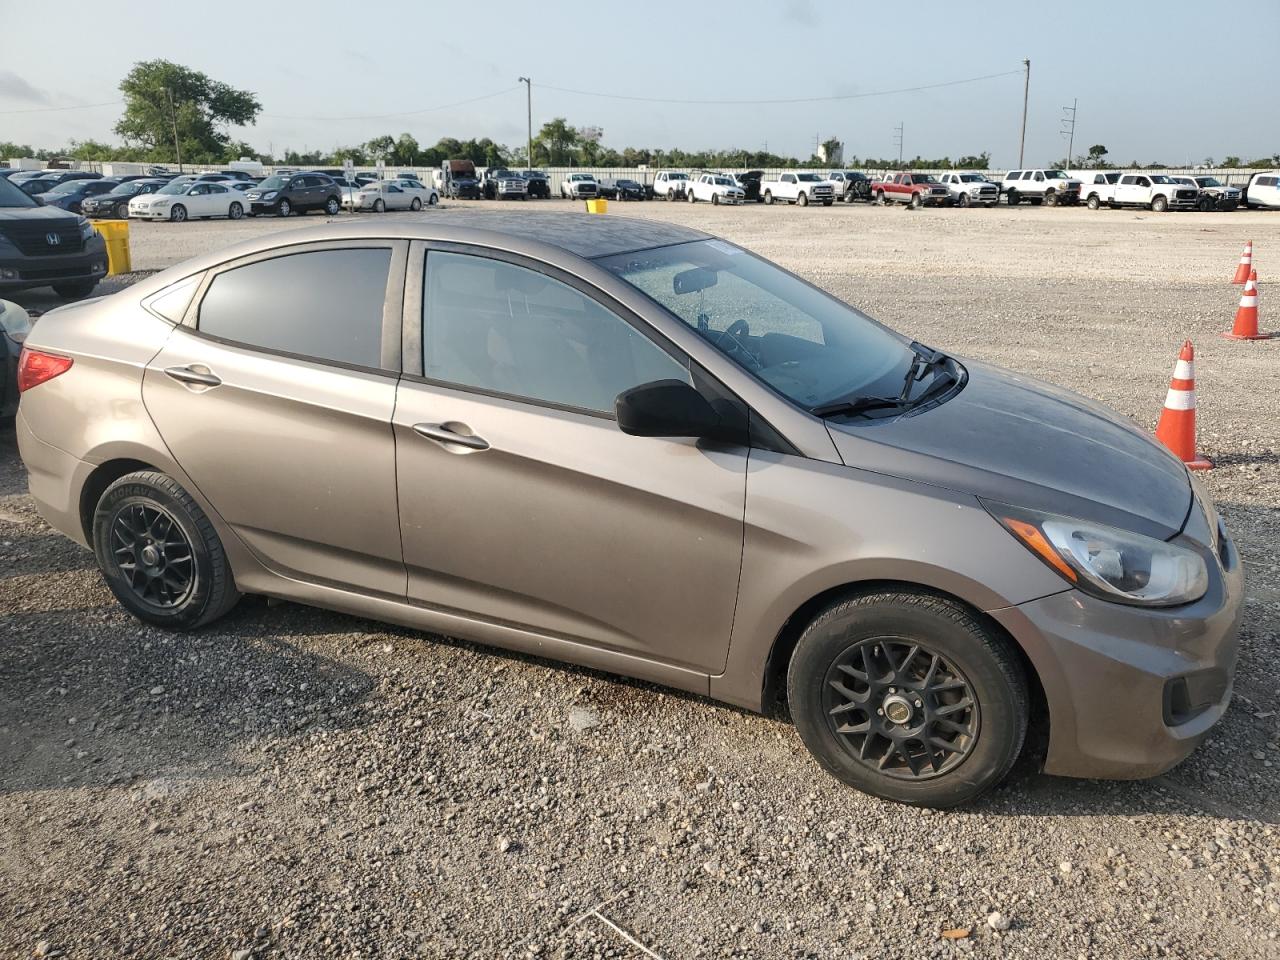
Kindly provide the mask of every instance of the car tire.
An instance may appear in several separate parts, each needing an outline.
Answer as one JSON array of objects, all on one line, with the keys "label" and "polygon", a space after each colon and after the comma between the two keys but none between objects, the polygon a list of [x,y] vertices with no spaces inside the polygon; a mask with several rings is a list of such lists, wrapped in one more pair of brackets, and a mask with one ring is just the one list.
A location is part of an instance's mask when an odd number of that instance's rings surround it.
[{"label": "car tire", "polygon": [[713,193],[711,203],[712,201],[713,206],[719,205],[720,201],[719,199],[719,195]]},{"label": "car tire", "polygon": [[338,198],[334,197],[329,197],[326,201],[324,209],[329,216],[336,216],[341,210],[341,204]]},{"label": "car tire", "polygon": [[798,195],[796,201],[799,206],[803,207],[807,207],[809,203],[808,197],[805,192],[801,191]]},{"label": "car tire", "polygon": [[1006,201],[1009,206],[1016,206],[1020,201],[1020,196],[1016,190],[1009,190],[1006,194]]},{"label": "car tire", "polygon": [[53,284],[52,288],[58,296],[65,300],[77,300],[89,296],[95,288],[98,281],[92,280],[88,281],[79,281]]},{"label": "car tire", "polygon": [[437,194],[433,192],[429,195],[428,202],[428,206],[434,206],[438,204],[439,198]]},{"label": "car tire", "polygon": [[921,193],[913,193],[909,201],[908,207],[913,210],[917,210],[923,207],[923,201]]},{"label": "car tire", "polygon": [[124,607],[138,619],[166,629],[188,630],[203,626],[226,614],[240,598],[221,540],[204,511],[178,483],[166,475],[155,471],[140,471],[123,476],[108,487],[95,506],[92,529],[93,550],[108,587]]},{"label": "car tire", "polygon": [[116,205],[115,212],[116,217],[123,220],[128,219],[128,207],[127,203],[121,203]]},{"label": "car tire", "polygon": [[881,190],[876,192],[875,197],[875,201],[878,205],[882,205],[882,206],[886,204],[886,197],[885,192]]},{"label": "car tire", "polygon": [[375,200],[372,208],[375,213],[384,213],[386,208],[383,199],[380,198]]},{"label": "car tire", "polygon": [[422,203],[420,199],[416,197],[414,197],[411,202],[410,206],[410,210],[414,212],[419,212],[422,208]]},{"label": "car tire", "polygon": [[1086,202],[1086,206],[1093,211],[1100,209],[1101,203],[1100,198],[1096,195],[1090,195]]},{"label": "car tire", "polygon": [[763,196],[763,202],[767,205],[771,205],[775,202],[771,191],[766,190]]},{"label": "car tire", "polygon": [[187,212],[185,206],[181,204],[175,204],[171,209],[169,218],[171,222],[183,222],[187,220]]},{"label": "car tire", "polygon": [[1049,191],[1045,194],[1044,201],[1045,205],[1053,207],[1058,205],[1058,199],[1057,194],[1053,191]]},{"label": "car tire", "polygon": [[1207,195],[1202,195],[1197,202],[1197,209],[1202,212],[1214,211],[1217,207],[1217,202],[1214,197]]},{"label": "car tire", "polygon": [[944,808],[970,802],[1003,780],[1021,752],[1028,726],[1029,696],[1023,667],[1009,641],[969,609],[950,599],[906,588],[860,593],[833,603],[815,617],[800,637],[789,664],[787,684],[789,709],[805,746],[828,772],[849,785],[882,798],[908,804]]},{"label": "car tire", "polygon": [[686,194],[686,199],[690,204],[694,204],[697,202],[696,197],[693,191],[689,190]]},{"label": "car tire", "polygon": [[234,202],[230,204],[228,211],[228,218],[234,220],[240,220],[243,216],[244,212],[242,204],[238,202]]},{"label": "car tire", "polygon": [[956,201],[956,205],[966,208],[970,206],[971,202],[969,195],[966,193],[961,193]]},{"label": "car tire", "polygon": [[288,199],[281,199],[278,204],[277,209],[277,215],[283,217],[289,217],[293,212],[293,207],[291,203]]},{"label": "car tire", "polygon": [[1163,196],[1157,196],[1151,202],[1150,207],[1153,212],[1162,213],[1166,212],[1168,209],[1168,200]]}]

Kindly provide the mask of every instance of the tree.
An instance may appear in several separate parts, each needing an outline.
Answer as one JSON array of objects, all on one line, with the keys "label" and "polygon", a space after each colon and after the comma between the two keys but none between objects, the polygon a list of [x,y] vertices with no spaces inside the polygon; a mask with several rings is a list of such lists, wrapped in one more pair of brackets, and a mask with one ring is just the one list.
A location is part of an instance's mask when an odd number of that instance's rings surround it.
[{"label": "tree", "polygon": [[138,62],[119,85],[125,97],[125,111],[114,129],[127,143],[140,147],[154,160],[172,160],[175,122],[183,160],[195,162],[217,162],[228,159],[230,136],[226,129],[228,125],[251,125],[262,108],[255,94],[214,80],[204,74],[165,60]]},{"label": "tree", "polygon": [[1086,160],[1086,166],[1091,169],[1103,169],[1109,166],[1105,158],[1107,157],[1108,151],[1104,144],[1096,144],[1089,147]]},{"label": "tree", "polygon": [[990,155],[989,151],[984,151],[977,155],[972,155],[962,156],[954,162],[957,168],[963,168],[981,170],[989,169],[990,165]]},{"label": "tree", "polygon": [[1228,155],[1223,159],[1222,166],[1228,168],[1237,168],[1241,166],[1241,161],[1238,156]]},{"label": "tree", "polygon": [[0,142],[0,159],[31,157],[37,152],[29,145],[22,145],[6,141]]},{"label": "tree", "polygon": [[389,161],[396,165],[414,166],[418,163],[421,151],[418,143],[412,135],[405,132],[396,140],[390,152]]},{"label": "tree", "polygon": [[536,157],[540,154],[547,164],[553,166],[566,166],[574,160],[572,151],[579,145],[580,137],[576,130],[570,126],[565,118],[557,117],[543,125],[536,138],[534,146]]}]

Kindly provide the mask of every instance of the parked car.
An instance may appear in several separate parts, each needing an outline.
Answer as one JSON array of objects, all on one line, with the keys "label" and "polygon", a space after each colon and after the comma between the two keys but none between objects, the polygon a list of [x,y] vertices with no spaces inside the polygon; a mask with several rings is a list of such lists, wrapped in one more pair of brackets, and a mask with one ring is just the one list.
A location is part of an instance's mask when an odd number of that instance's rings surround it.
[{"label": "parked car", "polygon": [[688,173],[675,171],[661,171],[654,177],[653,190],[655,198],[662,198],[668,201],[672,201],[684,198],[690,179]]},{"label": "parked car", "polygon": [[714,205],[727,204],[739,205],[745,202],[745,192],[732,177],[724,174],[704,173],[690,181],[686,196],[690,203],[701,201],[709,202]]},{"label": "parked car", "polygon": [[857,171],[837,170],[828,173],[826,179],[833,184],[836,199],[849,203],[860,201],[870,202],[873,198],[872,189],[872,182],[866,174]]},{"label": "parked car", "polygon": [[15,186],[7,179],[0,179],[0,295],[12,291],[51,285],[60,297],[72,299],[88,296],[107,271],[106,243],[86,219],[58,208],[44,206]]},{"label": "parked car", "polygon": [[11,182],[18,184],[34,179],[48,180],[53,186],[69,180],[88,179],[102,179],[102,174],[91,171],[61,170],[52,169],[40,171],[23,171],[10,177]]},{"label": "parked car", "polygon": [[376,180],[362,181],[355,178],[349,179],[342,177],[337,177],[333,180],[340,192],[340,203],[343,208],[352,208],[355,194],[368,183],[376,183]]},{"label": "parked car", "polygon": [[14,168],[0,168],[0,179],[9,179],[18,174],[26,172],[22,170]]},{"label": "parked car", "polygon": [[494,200],[518,199],[523,200],[527,199],[528,185],[524,178],[518,174],[504,168],[486,169],[482,182],[482,189],[485,199]]},{"label": "parked car", "polygon": [[952,202],[949,190],[930,174],[905,171],[887,174],[883,179],[872,184],[872,188],[876,202],[882,204],[898,202],[917,209],[927,205],[936,206],[949,206]]},{"label": "parked car", "polygon": [[1113,206],[1115,189],[1121,175],[1119,171],[1112,171],[1102,172],[1094,171],[1074,174],[1075,178],[1081,180],[1080,198],[1090,210],[1096,210],[1103,206]]},{"label": "parked car", "polygon": [[1241,204],[1242,190],[1222,183],[1213,176],[1178,176],[1172,177],[1176,182],[1197,187],[1200,192],[1197,208],[1203,211],[1233,211]]},{"label": "parked car", "polygon": [[1064,171],[1049,169],[1012,170],[1006,174],[1001,183],[1001,191],[1005,196],[1008,204],[1013,206],[1026,199],[1033,205],[1045,204],[1050,206],[1075,204],[1079,202],[1081,185],[1080,180],[1069,177]]},{"label": "parked car", "polygon": [[38,196],[48,192],[58,186],[62,182],[54,178],[35,177],[23,180],[14,184],[30,196]]},{"label": "parked car", "polygon": [[[45,314],[25,339],[16,435],[34,505],[53,529],[92,549],[106,585],[129,613],[156,628],[190,630],[218,621],[245,592],[312,604],[655,681],[759,711],[781,698],[818,765],[846,783],[894,801],[946,807],[971,800],[1003,779],[1020,754],[1036,709],[1047,722],[1047,773],[1094,778],[1153,776],[1182,761],[1228,708],[1244,594],[1243,563],[1210,499],[1181,462],[1123,416],[1060,388],[913,342],[757,255],[701,232],[646,220],[529,214],[445,215],[426,221],[365,221],[266,236],[174,266],[97,302]],[[636,290],[618,313],[619,285]]]},{"label": "parked car", "polygon": [[322,210],[331,216],[341,212],[341,190],[332,178],[322,174],[304,173],[303,174],[277,175],[267,178],[246,194],[251,204],[250,215],[269,214],[288,216],[294,213],[304,214],[312,210]]},{"label": "parked car", "polygon": [[387,180],[380,183],[367,184],[354,194],[351,206],[353,210],[360,211],[366,210],[379,213],[390,210],[405,210],[418,211],[424,207],[438,203],[438,195],[435,190],[415,181],[399,180]]},{"label": "parked car", "polygon": [[761,187],[764,204],[770,204],[779,201],[806,206],[812,201],[828,206],[834,202],[835,192],[833,184],[825,180],[816,173],[806,172],[786,172],[779,174],[767,174],[762,178]]},{"label": "parked car", "polygon": [[441,165],[441,179],[444,195],[451,198],[481,199],[482,195],[480,182],[475,165],[471,160],[444,160]]},{"label": "parked car", "polygon": [[195,175],[194,179],[199,181],[210,182],[227,182],[239,180],[247,182],[250,178],[246,175],[242,176],[236,176],[226,173],[216,172],[204,172]]},{"label": "parked car", "polygon": [[1280,208],[1280,171],[1271,170],[1252,174],[1244,190],[1244,201],[1247,207],[1256,208],[1268,208],[1273,209]]},{"label": "parked car", "polygon": [[763,171],[759,170],[750,170],[733,176],[744,192],[745,202],[763,202],[760,188]]},{"label": "parked car", "polygon": [[1113,196],[1110,202],[1113,207],[1135,206],[1147,208],[1155,212],[1163,212],[1170,209],[1195,209],[1199,199],[1199,188],[1194,186],[1189,187],[1175,182],[1170,176],[1154,174],[1122,173],[1114,188]]},{"label": "parked car", "polygon": [[562,198],[571,200],[588,199],[598,196],[599,185],[592,174],[578,172],[570,174],[560,183],[560,193]]},{"label": "parked car", "polygon": [[551,193],[549,178],[545,172],[538,170],[524,170],[519,173],[527,181],[527,195],[534,199],[550,199]]},{"label": "parked car", "polygon": [[119,184],[104,194],[86,197],[81,200],[81,211],[86,217],[127,219],[129,202],[133,197],[147,195],[155,192],[165,185],[167,181],[156,179],[132,179]]},{"label": "parked car", "polygon": [[631,200],[641,201],[647,199],[645,186],[636,180],[625,178],[606,178],[599,181],[599,196],[606,198],[620,201]]},{"label": "parked car", "polygon": [[11,418],[16,413],[19,403],[18,380],[18,363],[23,343],[31,328],[31,320],[25,309],[15,303],[0,299],[0,418]]},{"label": "parked car", "polygon": [[47,192],[37,195],[46,206],[54,206],[75,213],[81,213],[82,202],[85,198],[108,193],[120,184],[118,180],[98,179],[94,180],[70,180],[62,182]]},{"label": "parked car", "polygon": [[993,207],[999,202],[999,185],[981,174],[970,172],[949,172],[941,175],[938,179],[947,190],[952,204],[963,207],[978,205]]},{"label": "parked car", "polygon": [[192,219],[223,217],[238,220],[243,216],[252,196],[223,183],[196,180],[191,182],[171,182],[153,193],[134,197],[129,202],[129,214],[130,218],[182,222]]}]

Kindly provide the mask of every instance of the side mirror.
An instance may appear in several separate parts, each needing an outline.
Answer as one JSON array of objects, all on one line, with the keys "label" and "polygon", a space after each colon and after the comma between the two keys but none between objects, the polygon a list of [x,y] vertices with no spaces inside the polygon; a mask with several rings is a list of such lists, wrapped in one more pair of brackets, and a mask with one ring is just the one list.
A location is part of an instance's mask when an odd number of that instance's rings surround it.
[{"label": "side mirror", "polygon": [[619,428],[628,435],[654,437],[691,437],[731,443],[745,442],[742,431],[725,422],[703,395],[685,381],[670,379],[643,384],[620,393],[614,403]]}]

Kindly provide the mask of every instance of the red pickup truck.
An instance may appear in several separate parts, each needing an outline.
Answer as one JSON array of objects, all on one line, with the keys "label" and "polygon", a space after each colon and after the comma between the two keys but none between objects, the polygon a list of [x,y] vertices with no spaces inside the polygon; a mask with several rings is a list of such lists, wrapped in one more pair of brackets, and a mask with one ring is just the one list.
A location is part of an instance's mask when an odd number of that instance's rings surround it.
[{"label": "red pickup truck", "polygon": [[900,202],[916,208],[926,205],[950,206],[951,202],[949,190],[933,176],[929,174],[906,172],[900,172],[887,175],[883,181],[872,184],[873,197],[878,203]]}]

